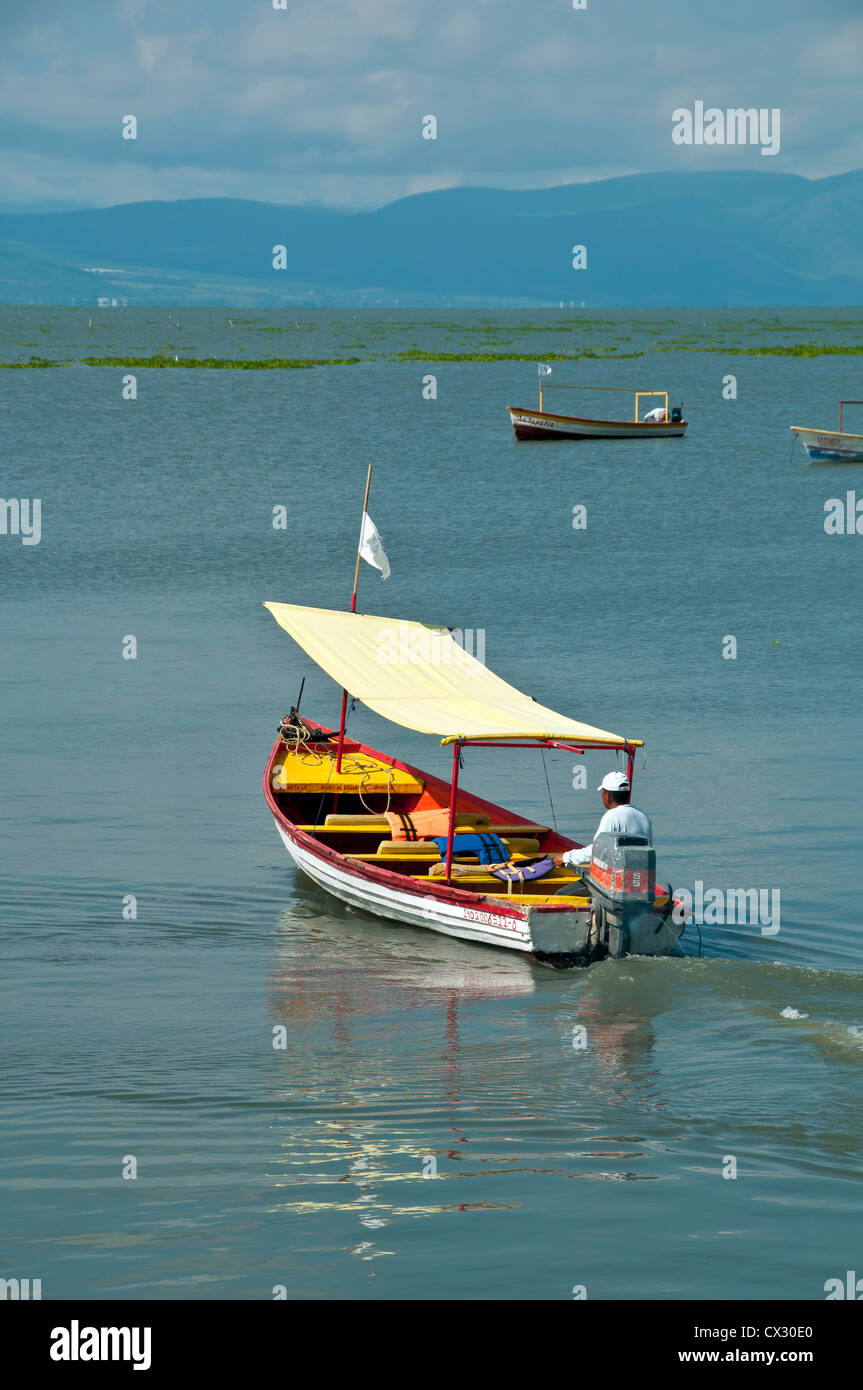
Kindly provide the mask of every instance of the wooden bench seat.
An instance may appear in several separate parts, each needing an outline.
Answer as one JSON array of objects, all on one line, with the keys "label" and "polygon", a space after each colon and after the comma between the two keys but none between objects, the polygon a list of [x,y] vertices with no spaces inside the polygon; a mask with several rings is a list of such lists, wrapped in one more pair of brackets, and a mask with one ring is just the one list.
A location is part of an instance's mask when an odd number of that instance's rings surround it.
[{"label": "wooden bench seat", "polygon": [[576,907],[582,909],[590,908],[590,899],[588,895],[581,896],[577,894],[571,895],[557,894],[548,896],[537,895],[526,900],[532,905],[547,905]]},{"label": "wooden bench seat", "polygon": [[[336,825],[322,824],[318,825],[308,824],[297,824],[296,829],[314,836],[377,835],[380,840],[382,827],[380,821],[366,824]],[[523,836],[533,838],[539,838],[549,833],[549,827],[540,825],[520,824],[497,824],[488,826],[488,832],[502,836]]]},{"label": "wooden bench seat", "polygon": [[497,898],[507,903],[529,906],[549,905],[587,910],[591,904],[588,897],[581,898],[576,896],[572,897],[562,895],[558,896],[554,895],[548,896],[520,893],[508,894],[504,891],[490,892],[485,888],[482,895],[484,899],[491,898]]},{"label": "wooden bench seat", "polygon": [[[409,872],[410,867],[420,864],[429,866],[443,862],[436,852],[430,853],[403,854],[359,852],[343,856],[348,859],[392,869],[404,869],[407,876],[430,882],[445,882],[442,877],[433,878],[427,873]],[[553,869],[540,880],[533,881],[561,886],[565,883],[581,883],[581,877],[562,867]],[[501,881],[490,874],[471,873],[462,875],[454,874],[452,880],[471,884],[491,882],[498,885]],[[474,857],[455,862],[475,869],[481,867],[477,859]],[[530,859],[534,856],[514,854],[512,861],[517,865],[520,858]]]},{"label": "wooden bench seat", "polygon": [[[436,845],[428,847],[420,842],[396,849],[391,847],[384,848],[380,846],[374,851],[345,852],[343,858],[367,862],[380,862],[389,864],[421,863],[425,864],[440,863],[445,856],[439,853]],[[510,858],[515,862],[527,858],[536,858],[540,853],[536,841],[522,840],[509,842]],[[475,864],[479,863],[477,855],[462,855],[454,857],[454,862],[459,863]]]},{"label": "wooden bench seat", "polygon": [[[506,883],[490,874],[472,874],[463,876],[453,876],[448,885],[472,890],[478,889],[485,893],[493,890],[496,896],[510,897],[516,895],[516,885],[513,885],[513,894],[507,894]],[[564,875],[552,873],[534,881],[537,885],[537,894],[554,896],[556,889],[571,883],[575,889],[580,880],[573,880]],[[411,879],[434,884],[448,884],[444,878],[430,878],[426,875],[410,874]],[[518,891],[534,901],[536,894],[524,894],[524,885],[518,885]]]}]

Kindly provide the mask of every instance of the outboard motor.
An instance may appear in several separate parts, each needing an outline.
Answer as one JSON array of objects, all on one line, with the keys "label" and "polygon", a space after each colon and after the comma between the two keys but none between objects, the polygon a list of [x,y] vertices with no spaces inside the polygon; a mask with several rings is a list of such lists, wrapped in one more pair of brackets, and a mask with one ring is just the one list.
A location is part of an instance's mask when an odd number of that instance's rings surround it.
[{"label": "outboard motor", "polygon": [[[668,954],[668,941],[664,927],[670,925],[653,911],[655,895],[655,849],[645,837],[602,832],[593,841],[591,862],[582,879],[591,897],[590,952],[592,959],[616,958],[631,954]],[[673,900],[669,894],[669,911]]]},{"label": "outboard motor", "polygon": [[682,421],[683,417],[683,404],[681,404],[672,408],[670,418],[672,423],[678,423]]}]

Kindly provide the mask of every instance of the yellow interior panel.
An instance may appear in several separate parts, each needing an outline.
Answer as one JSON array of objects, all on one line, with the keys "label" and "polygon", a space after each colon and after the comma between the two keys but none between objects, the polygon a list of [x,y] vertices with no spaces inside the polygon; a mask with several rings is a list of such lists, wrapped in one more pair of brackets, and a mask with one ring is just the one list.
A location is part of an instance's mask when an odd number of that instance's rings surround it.
[{"label": "yellow interior panel", "polygon": [[343,753],[341,772],[336,772],[336,749],[320,751],[305,749],[298,754],[286,748],[273,765],[271,775],[271,789],[296,793],[349,791],[355,793],[361,788],[363,795],[371,793],[421,793],[425,783],[416,777],[366,753],[348,752]]}]

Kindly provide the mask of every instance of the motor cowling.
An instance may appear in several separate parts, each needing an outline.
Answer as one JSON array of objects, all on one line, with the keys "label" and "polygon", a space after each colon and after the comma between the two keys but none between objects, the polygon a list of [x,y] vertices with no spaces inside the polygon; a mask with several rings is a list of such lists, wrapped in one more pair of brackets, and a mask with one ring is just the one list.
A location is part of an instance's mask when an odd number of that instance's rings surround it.
[{"label": "motor cowling", "polygon": [[655,850],[646,838],[622,834],[602,833],[593,842],[591,859],[588,871],[588,889],[593,885],[603,896],[620,905],[640,905],[653,903],[656,883]]},{"label": "motor cowling", "polygon": [[591,898],[591,918],[590,935],[592,959],[600,959],[609,956],[618,958],[631,953],[658,954],[662,952],[656,938],[656,918],[653,911],[656,881],[654,848],[646,838],[623,834],[601,833],[593,841],[591,860],[583,879]]}]

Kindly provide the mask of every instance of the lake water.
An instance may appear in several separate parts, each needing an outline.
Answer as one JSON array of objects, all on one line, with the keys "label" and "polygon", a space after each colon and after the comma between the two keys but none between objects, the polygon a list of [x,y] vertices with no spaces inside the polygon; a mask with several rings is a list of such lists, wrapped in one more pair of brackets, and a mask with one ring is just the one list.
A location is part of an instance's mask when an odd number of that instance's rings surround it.
[{"label": "lake water", "polygon": [[[293,1299],[569,1299],[582,1286],[590,1299],[824,1298],[824,1281],[861,1267],[863,1072],[860,535],[826,535],[824,503],[863,485],[863,471],[790,458],[789,424],[834,426],[839,396],[862,396],[856,358],[748,356],[759,343],[860,343],[863,323],[850,311],[536,312],[269,311],[2,309],[0,357],[69,359],[58,369],[1,372],[3,496],[42,499],[41,543],[1,535],[3,694],[3,1277],[41,1278],[44,1298],[269,1299],[278,1285]],[[614,961],[571,972],[353,914],[297,875],[279,842],[259,786],[276,727],[307,675],[303,713],[332,724],[340,697],[260,607],[263,600],[347,606],[367,463],[375,464],[370,507],[393,564],[389,581],[363,567],[359,610],[483,630],[488,665],[545,704],[647,743],[633,798],[653,817],[661,876],[678,886],[780,890],[780,932],[740,925],[686,931],[684,959]],[[667,387],[692,423],[686,439],[515,445],[504,407],[535,403],[537,358],[587,349],[642,357],[554,364],[553,384]],[[297,371],[139,370],[137,401],[122,399],[123,368],[81,366],[80,357],[165,352],[188,356],[360,356],[358,365]],[[538,754],[471,751],[462,784],[534,818],[552,815]],[[573,756],[546,759],[559,829],[586,840],[602,811],[594,787],[615,760],[590,755],[586,790],[573,790]],[[351,732],[434,772],[449,764],[437,741],[391,727],[358,707]],[[437,362],[434,353],[512,352],[531,361]],[[587,530],[572,529],[577,504],[587,507]],[[288,507],[287,530],[271,525],[276,506]]]}]

